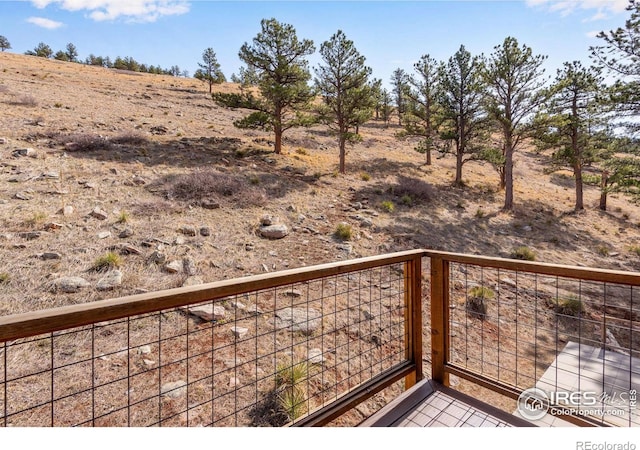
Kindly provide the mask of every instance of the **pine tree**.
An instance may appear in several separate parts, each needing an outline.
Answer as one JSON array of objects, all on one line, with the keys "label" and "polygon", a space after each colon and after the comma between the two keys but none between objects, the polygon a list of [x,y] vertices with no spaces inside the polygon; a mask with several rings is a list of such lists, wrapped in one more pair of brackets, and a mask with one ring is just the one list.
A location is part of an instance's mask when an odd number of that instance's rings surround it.
[{"label": "pine tree", "polygon": [[46,58],[51,58],[53,55],[53,51],[50,46],[42,42],[41,42],[33,49],[35,50],[25,52],[26,55],[41,57]]},{"label": "pine tree", "polygon": [[391,79],[394,99],[398,116],[398,124],[402,127],[402,118],[406,111],[407,107],[407,91],[409,90],[408,77],[404,70],[397,68],[393,73]]},{"label": "pine tree", "polygon": [[459,186],[463,185],[462,176],[463,165],[469,161],[480,159],[481,145],[485,138],[486,122],[482,102],[485,91],[480,72],[481,64],[479,57],[473,57],[468,50],[462,45],[459,49],[448,61],[446,65],[439,66],[439,76],[441,87],[439,102],[442,108],[443,122],[439,137],[450,144],[441,148],[442,153],[453,153],[456,158],[456,174],[454,184]]},{"label": "pine tree", "polygon": [[428,55],[423,55],[420,60],[414,66],[416,74],[409,77],[408,82],[411,87],[407,92],[411,107],[405,112],[404,119],[405,130],[403,135],[418,136],[423,137],[416,150],[426,154],[426,164],[431,165],[432,150],[437,132],[436,116],[439,108],[438,101],[439,90],[438,63]]},{"label": "pine tree", "polygon": [[382,89],[381,94],[380,105],[380,113],[381,117],[385,124],[385,127],[388,127],[390,120],[392,112],[393,114],[392,98],[391,93],[386,89]]},{"label": "pine tree", "polygon": [[324,117],[329,125],[338,135],[340,162],[339,169],[341,173],[345,173],[346,143],[357,137],[357,132],[353,132],[362,122],[371,116],[371,109],[373,105],[371,90],[368,84],[368,79],[371,73],[371,69],[365,65],[365,57],[359,54],[354,45],[353,41],[347,39],[344,33],[340,30],[327,41],[323,43],[320,48],[323,63],[316,68],[316,86],[323,97],[327,112]]},{"label": "pine tree", "polygon": [[72,43],[68,43],[66,47],[66,51],[65,52],[67,59],[67,61],[73,62],[77,62],[78,54],[78,52],[76,46]]},{"label": "pine tree", "polygon": [[8,39],[4,36],[0,35],[0,49],[3,53],[6,49],[7,50],[12,48],[10,43]]},{"label": "pine tree", "polygon": [[308,83],[311,77],[306,57],[316,51],[312,40],[299,40],[292,25],[280,23],[274,18],[261,20],[261,30],[253,40],[252,44],[246,43],[242,45],[239,54],[240,59],[246,64],[248,69],[255,70],[259,80],[258,85],[261,96],[260,101],[254,104],[255,112],[233,124],[242,128],[260,128],[273,130],[275,135],[274,151],[281,154],[283,133],[290,128],[308,123],[309,118],[300,112],[307,108],[314,94]]},{"label": "pine tree", "polygon": [[194,77],[209,84],[209,92],[211,95],[213,84],[218,84],[226,81],[225,77],[220,68],[220,64],[218,63],[215,51],[210,47],[205,49],[202,55],[202,63],[198,63],[199,69],[195,72]]},{"label": "pine tree", "polygon": [[507,36],[502,45],[494,47],[494,51],[486,62],[483,76],[490,90],[487,100],[488,111],[490,115],[499,125],[501,131],[505,165],[504,170],[504,179],[505,197],[504,210],[513,210],[513,155],[523,140],[531,132],[530,120],[537,108],[544,100],[540,90],[544,83],[542,76],[544,72],[542,65],[547,56],[533,55],[532,49],[525,45],[520,46],[515,38]]}]

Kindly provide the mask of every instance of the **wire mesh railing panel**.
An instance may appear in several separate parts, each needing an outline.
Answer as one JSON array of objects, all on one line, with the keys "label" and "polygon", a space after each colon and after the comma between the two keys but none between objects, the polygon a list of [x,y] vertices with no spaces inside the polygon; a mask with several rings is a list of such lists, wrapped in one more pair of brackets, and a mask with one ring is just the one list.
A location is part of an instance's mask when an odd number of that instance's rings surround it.
[{"label": "wire mesh railing panel", "polygon": [[0,343],[0,426],[280,426],[297,422],[312,412],[328,405],[389,369],[407,362],[407,305],[404,261],[265,288],[175,308],[171,308]]},{"label": "wire mesh railing panel", "polygon": [[635,392],[640,388],[640,324],[640,287],[634,285],[581,279],[493,267],[451,261],[449,276],[448,364],[522,391],[537,387],[545,392],[551,405],[565,408],[565,414],[587,416],[592,420],[615,425],[640,426]]}]

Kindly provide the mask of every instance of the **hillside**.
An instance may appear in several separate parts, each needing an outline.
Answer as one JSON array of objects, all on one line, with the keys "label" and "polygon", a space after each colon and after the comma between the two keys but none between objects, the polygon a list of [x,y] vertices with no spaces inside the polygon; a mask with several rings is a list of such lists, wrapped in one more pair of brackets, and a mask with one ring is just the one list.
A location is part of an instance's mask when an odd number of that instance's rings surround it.
[{"label": "hillside", "polygon": [[[573,213],[573,183],[569,173],[544,174],[546,157],[527,150],[516,154],[514,214],[501,213],[503,194],[497,190],[498,177],[488,164],[470,163],[464,167],[465,189],[453,188],[454,158],[437,158],[427,167],[411,142],[396,140],[397,124],[387,128],[372,120],[361,129],[363,141],[348,150],[346,175],[337,175],[338,152],[336,143],[324,127],[291,130],[285,136],[285,154],[272,154],[269,133],[235,129],[232,124],[244,112],[217,107],[206,93],[207,87],[195,79],[123,72],[2,52],[0,62],[0,315],[8,314],[223,279],[419,247],[508,257],[516,246],[530,246],[539,261],[640,271],[640,255],[629,250],[640,242],[640,209],[623,196],[611,196],[608,213],[597,210],[598,190],[587,186],[584,213]],[[110,251],[119,256],[121,279],[105,280],[105,273],[94,269],[96,260]],[[258,230],[265,215],[287,227],[288,234],[282,239],[266,239]],[[352,238],[344,241],[333,235],[341,221],[352,225]],[[87,282],[74,287],[64,283],[65,277],[80,277]],[[237,88],[227,83],[217,88],[228,91]],[[392,212],[382,202],[394,202]]]}]

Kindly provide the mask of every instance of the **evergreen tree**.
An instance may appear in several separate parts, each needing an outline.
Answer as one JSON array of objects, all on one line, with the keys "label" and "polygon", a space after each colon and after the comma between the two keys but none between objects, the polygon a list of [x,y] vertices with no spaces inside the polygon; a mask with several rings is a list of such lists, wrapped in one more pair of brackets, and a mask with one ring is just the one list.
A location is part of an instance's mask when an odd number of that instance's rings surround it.
[{"label": "evergreen tree", "polygon": [[397,68],[392,75],[391,80],[394,98],[398,115],[398,124],[402,126],[402,119],[407,107],[407,93],[409,89],[408,76],[403,69]]},{"label": "evergreen tree", "polygon": [[481,61],[477,56],[473,57],[468,50],[462,45],[446,64],[439,67],[439,76],[441,88],[439,102],[442,108],[443,123],[440,132],[440,138],[448,143],[440,149],[444,153],[453,153],[456,158],[456,174],[454,184],[459,186],[463,185],[462,176],[463,165],[470,161],[480,159],[482,148],[481,144],[485,139],[486,119],[482,105],[482,101],[485,94],[485,86],[482,80],[480,71],[481,67]]},{"label": "evergreen tree", "polygon": [[41,42],[33,49],[35,50],[25,52],[26,55],[28,55],[46,58],[51,58],[53,55],[53,51],[50,46],[42,42]]},{"label": "evergreen tree", "polygon": [[220,68],[220,64],[218,63],[215,51],[210,47],[205,49],[202,55],[202,63],[198,63],[199,69],[195,72],[194,77],[208,83],[209,87],[209,92],[211,95],[213,84],[218,84],[226,81],[225,77]]},{"label": "evergreen tree", "polygon": [[72,43],[68,43],[66,47],[65,53],[67,58],[67,61],[73,62],[77,62],[78,54],[78,52],[76,46]]},{"label": "evergreen tree", "polygon": [[69,61],[67,54],[64,51],[60,50],[54,55],[54,59],[61,61]]},{"label": "evergreen tree", "polygon": [[554,159],[556,163],[570,166],[574,173],[576,194],[575,210],[584,210],[583,191],[583,167],[597,161],[605,148],[601,135],[604,126],[602,106],[598,99],[603,88],[599,70],[592,67],[586,68],[578,61],[564,63],[563,69],[559,70],[556,78],[548,93],[548,101],[536,121],[545,124],[537,139],[540,148],[554,148]]},{"label": "evergreen tree", "polygon": [[505,197],[504,210],[513,210],[513,155],[523,140],[531,132],[530,121],[538,106],[544,101],[544,97],[540,94],[540,90],[544,83],[542,76],[544,72],[542,65],[547,56],[533,55],[532,49],[525,45],[520,46],[515,38],[507,36],[502,45],[495,47],[486,64],[484,72],[484,79],[488,86],[490,91],[487,97],[487,106],[489,114],[499,125],[502,136],[502,146],[504,154],[504,179]]},{"label": "evergreen tree", "polygon": [[431,166],[431,157],[437,130],[438,97],[439,93],[438,63],[428,55],[423,55],[420,60],[414,66],[416,74],[409,77],[408,81],[411,88],[407,92],[410,106],[405,113],[404,118],[405,131],[401,135],[418,136],[422,138],[416,150],[426,154],[426,164]]},{"label": "evergreen tree", "polygon": [[244,43],[239,52],[239,57],[246,65],[248,69],[256,71],[259,80],[258,85],[261,96],[260,100],[253,105],[254,112],[234,124],[241,128],[260,128],[273,130],[275,135],[274,151],[281,154],[283,133],[292,127],[308,124],[310,119],[301,114],[301,110],[306,109],[314,95],[308,83],[311,77],[306,57],[315,51],[313,41],[305,39],[300,41],[293,26],[281,23],[274,18],[261,20],[261,30],[253,40],[252,44]]},{"label": "evergreen tree", "polygon": [[323,97],[327,111],[324,117],[329,125],[338,135],[340,162],[339,167],[340,173],[345,173],[346,143],[355,139],[358,135],[351,130],[356,129],[362,122],[371,116],[372,101],[371,90],[368,84],[368,79],[371,73],[371,69],[365,65],[365,57],[359,54],[352,41],[347,39],[344,33],[340,30],[327,41],[323,43],[320,48],[323,63],[316,68],[316,86]]},{"label": "evergreen tree", "polygon": [[376,121],[380,119],[380,113],[382,106],[382,80],[375,78],[370,81],[369,85],[371,90],[372,98],[374,105],[375,117]]},{"label": "evergreen tree", "polygon": [[8,39],[4,36],[0,35],[0,49],[3,53],[6,49],[7,50],[12,48],[10,43]]},{"label": "evergreen tree", "polygon": [[392,98],[391,93],[386,89],[382,89],[381,93],[380,108],[380,113],[381,117],[385,124],[385,127],[388,127],[390,120],[392,112],[393,114]]}]

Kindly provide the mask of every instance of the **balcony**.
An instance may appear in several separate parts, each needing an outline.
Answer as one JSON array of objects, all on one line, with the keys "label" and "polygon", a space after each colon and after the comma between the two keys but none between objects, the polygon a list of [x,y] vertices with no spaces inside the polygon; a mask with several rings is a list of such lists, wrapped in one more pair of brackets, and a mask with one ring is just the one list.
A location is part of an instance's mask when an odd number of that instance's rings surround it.
[{"label": "balcony", "polygon": [[90,303],[0,318],[0,426],[98,426],[102,427],[149,426],[463,426],[468,427],[549,426],[636,426],[640,424],[635,395],[640,384],[639,334],[640,274],[545,264],[423,250],[410,251]]}]

